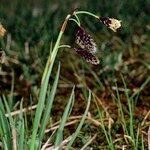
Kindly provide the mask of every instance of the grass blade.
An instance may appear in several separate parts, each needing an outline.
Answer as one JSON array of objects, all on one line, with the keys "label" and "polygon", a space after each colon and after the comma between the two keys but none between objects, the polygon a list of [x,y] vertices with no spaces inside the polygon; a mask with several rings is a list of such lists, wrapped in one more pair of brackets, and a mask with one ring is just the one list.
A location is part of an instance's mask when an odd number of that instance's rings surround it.
[{"label": "grass blade", "polygon": [[72,147],[71,146],[75,140],[81,129],[84,122],[86,118],[86,116],[88,112],[90,106],[91,98],[91,91],[89,90],[88,104],[87,105],[86,109],[80,122],[74,134],[73,135],[72,139],[71,140],[68,144],[66,148],[66,150],[68,150]]},{"label": "grass blade", "polygon": [[11,132],[10,125],[5,115],[4,111],[3,107],[4,109],[4,105],[2,104],[2,100],[0,97],[0,136],[4,138],[2,138],[4,145],[5,149],[11,149],[12,143]]},{"label": "grass blade", "polygon": [[122,80],[124,85],[125,90],[125,94],[127,99],[128,106],[130,119],[130,135],[134,143],[133,142],[135,148],[135,142],[134,131],[133,126],[134,128],[134,120],[133,115],[134,117],[133,112],[133,99],[129,97],[129,96],[126,84],[123,76],[121,75]]},{"label": "grass blade", "polygon": [[129,136],[128,129],[127,131],[127,126],[125,120],[125,116],[123,111],[123,107],[121,103],[120,97],[117,84],[116,85],[116,95],[118,95],[114,98],[117,100],[118,110],[119,112],[118,113],[120,114],[123,125],[124,130],[125,134]]},{"label": "grass blade", "polygon": [[5,96],[3,96],[3,100],[8,114],[9,116],[8,117],[10,125],[11,130],[12,134],[11,132],[12,137],[11,137],[13,149],[16,149],[17,145],[16,146],[17,142],[16,140],[17,140],[16,134],[17,135],[14,121],[10,113],[10,109]]},{"label": "grass blade", "polygon": [[41,122],[42,122],[41,127],[39,131],[39,135],[40,141],[43,137],[46,126],[47,121],[49,117],[49,115],[51,111],[52,106],[56,91],[58,83],[59,76],[60,72],[60,64],[59,64],[57,73],[55,79],[55,80],[52,87],[51,91],[48,97],[48,101],[46,105],[45,111]]},{"label": "grass blade", "polygon": [[22,103],[21,101],[20,108],[19,121],[18,126],[18,130],[17,128],[19,136],[18,137],[18,149],[20,150],[24,149],[25,137],[25,133],[26,135],[25,130],[25,124],[22,111],[23,106],[22,108]]},{"label": "grass blade", "polygon": [[53,50],[51,56],[49,56],[50,58],[48,60],[48,67],[45,68],[44,73],[43,72],[44,77],[42,77],[41,90],[40,89],[39,99],[35,115],[35,117],[33,125],[33,130],[32,134],[31,143],[30,150],[34,150],[34,148],[36,140],[37,133],[38,129],[38,124],[39,126],[40,121],[44,106],[46,95],[47,90],[48,86],[48,82],[50,77],[53,66],[58,50],[60,40],[63,33],[64,32],[60,32],[57,40]]},{"label": "grass blade", "polygon": [[74,101],[74,91],[75,87],[73,87],[70,97],[64,112],[63,115],[60,125],[58,129],[56,137],[55,144],[56,149],[59,149],[59,145],[61,144],[63,136],[63,132],[65,124],[66,121],[70,112],[71,106],[70,108],[71,105]]},{"label": "grass blade", "polygon": [[100,110],[99,105],[98,106],[96,99],[95,101],[95,97],[94,96],[94,100],[97,107],[98,113],[100,119],[101,127],[105,135],[107,143],[108,143],[109,149],[114,150],[114,146],[111,134],[111,131],[110,128],[108,132],[105,126],[103,116],[103,112]]}]

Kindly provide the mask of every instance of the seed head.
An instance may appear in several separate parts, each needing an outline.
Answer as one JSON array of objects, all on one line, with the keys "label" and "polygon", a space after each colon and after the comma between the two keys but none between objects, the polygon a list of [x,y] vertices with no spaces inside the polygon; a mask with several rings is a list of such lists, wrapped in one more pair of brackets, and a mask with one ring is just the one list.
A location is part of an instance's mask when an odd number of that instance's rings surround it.
[{"label": "seed head", "polygon": [[98,65],[99,64],[99,60],[98,57],[93,54],[97,51],[97,46],[90,34],[85,31],[84,28],[80,27],[79,26],[75,36],[75,42],[77,47],[75,48],[74,49],[78,55],[79,55],[88,62],[94,65]]},{"label": "seed head", "polygon": [[89,33],[85,31],[83,27],[78,27],[78,29],[76,33],[76,36],[75,43],[81,47],[83,49],[85,49],[91,53],[95,53],[97,50],[97,46],[95,42]]},{"label": "seed head", "polygon": [[93,54],[86,50],[81,48],[74,48],[74,49],[77,53],[78,54],[88,62],[94,65],[98,65],[100,63],[98,57],[94,56]]},{"label": "seed head", "polygon": [[121,27],[121,20],[113,19],[115,18],[104,17],[100,17],[100,21],[109,28],[113,30],[114,32],[118,31],[116,30]]}]

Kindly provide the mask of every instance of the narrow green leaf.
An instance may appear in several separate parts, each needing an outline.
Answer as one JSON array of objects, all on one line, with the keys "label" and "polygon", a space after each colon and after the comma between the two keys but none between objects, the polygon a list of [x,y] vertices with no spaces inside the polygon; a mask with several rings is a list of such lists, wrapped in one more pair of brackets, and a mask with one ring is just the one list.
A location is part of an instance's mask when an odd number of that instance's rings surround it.
[{"label": "narrow green leaf", "polygon": [[126,135],[130,136],[129,135],[129,133],[128,132],[126,123],[124,114],[123,110],[123,106],[122,106],[119,93],[117,83],[116,86],[116,91],[117,97],[114,98],[116,99],[118,104],[116,105],[118,105],[118,109],[121,116],[122,124],[123,122],[123,127],[125,131]]},{"label": "narrow green leaf", "polygon": [[12,111],[13,105],[13,101],[14,89],[14,85],[15,77],[14,70],[12,70],[12,75],[11,88],[10,95],[8,97],[8,102],[10,111]]},{"label": "narrow green leaf", "polygon": [[12,147],[11,148],[12,144],[12,140],[11,135],[10,125],[8,121],[6,115],[5,117],[4,106],[2,102],[2,100],[0,97],[0,136],[4,138],[2,138],[5,148],[7,149],[11,149]]},{"label": "narrow green leaf", "polygon": [[74,101],[74,91],[75,87],[73,87],[70,97],[64,112],[62,117],[60,125],[57,132],[55,143],[55,148],[58,149],[60,148],[58,148],[61,142],[62,142],[63,136],[63,132],[66,120],[67,120],[71,107],[70,108],[71,105]]},{"label": "narrow green leaf", "polygon": [[53,102],[55,96],[58,83],[59,76],[60,72],[60,65],[59,63],[58,69],[54,82],[50,93],[48,97],[48,101],[46,105],[43,117],[41,123],[41,127],[39,131],[39,139],[42,140],[46,126],[49,116],[49,114],[50,114]]},{"label": "narrow green leaf", "polygon": [[86,116],[88,112],[90,106],[91,98],[91,91],[89,90],[88,104],[87,105],[86,109],[80,122],[74,134],[73,135],[72,139],[71,140],[68,144],[66,148],[66,150],[72,149],[71,148],[71,146],[75,140],[81,129],[84,122],[86,118]]},{"label": "narrow green leaf", "polygon": [[38,128],[40,121],[44,106],[46,95],[47,90],[48,86],[48,82],[50,77],[54,62],[58,51],[59,43],[63,33],[61,32],[60,32],[57,40],[52,53],[50,57],[52,58],[50,59],[48,59],[48,66],[44,72],[43,76],[45,77],[42,77],[43,80],[41,84],[41,89],[40,91],[38,103],[35,115],[35,117],[33,125],[33,130],[31,139],[31,143],[30,150],[34,150],[36,139]]},{"label": "narrow green leaf", "polygon": [[124,85],[125,90],[125,94],[127,99],[128,106],[130,119],[130,135],[133,141],[134,141],[134,145],[135,147],[135,142],[134,131],[133,126],[134,128],[134,124],[133,109],[133,99],[129,97],[129,96],[126,83],[125,82],[124,78],[121,73],[121,77]]},{"label": "narrow green leaf", "polygon": [[10,109],[5,96],[3,96],[4,103],[8,114],[8,118],[10,123],[10,126],[15,128],[15,124],[12,117],[10,113],[11,113]]},{"label": "narrow green leaf", "polygon": [[23,150],[24,149],[25,137],[25,124],[22,111],[23,106],[22,108],[22,103],[21,101],[20,109],[19,120],[20,120],[18,129],[19,133],[17,134],[19,134],[18,139],[18,148],[19,150]]},{"label": "narrow green leaf", "polygon": [[[110,140],[112,139],[109,138],[109,134],[106,129],[105,126],[104,122],[103,115],[99,107],[99,106],[96,101],[94,97],[94,99],[95,103],[97,107],[98,112],[101,123],[101,127],[105,135],[107,143],[108,143],[109,146],[111,142]],[[112,149],[112,148],[111,147],[111,149]]]},{"label": "narrow green leaf", "polygon": [[141,146],[141,150],[145,150],[144,143],[144,138],[142,133],[141,141],[142,145]]}]

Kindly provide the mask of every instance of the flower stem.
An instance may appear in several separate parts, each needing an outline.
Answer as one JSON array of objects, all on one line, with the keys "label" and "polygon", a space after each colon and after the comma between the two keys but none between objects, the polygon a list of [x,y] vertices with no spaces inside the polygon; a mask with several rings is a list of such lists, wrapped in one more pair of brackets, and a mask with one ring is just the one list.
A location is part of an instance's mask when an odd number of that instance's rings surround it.
[{"label": "flower stem", "polygon": [[100,17],[92,13],[85,11],[76,11],[75,13],[76,15],[81,14],[85,14],[95,17],[96,19],[100,19],[98,18]]},{"label": "flower stem", "polygon": [[35,115],[35,117],[33,125],[33,130],[31,138],[31,143],[30,150],[35,150],[36,137],[38,133],[38,129],[40,122],[40,121],[42,117],[42,111],[40,110],[43,110],[44,102],[46,99],[46,93],[48,86],[49,81],[48,83],[48,81],[50,77],[51,73],[55,60],[60,44],[60,41],[63,34],[66,28],[68,21],[71,16],[69,13],[65,19],[65,21],[64,21],[60,31],[56,42],[52,52],[47,61],[44,72],[42,77],[41,88],[39,95],[39,100]]},{"label": "flower stem", "polygon": [[80,25],[80,24],[76,19],[71,18],[68,20],[74,21],[79,27]]}]

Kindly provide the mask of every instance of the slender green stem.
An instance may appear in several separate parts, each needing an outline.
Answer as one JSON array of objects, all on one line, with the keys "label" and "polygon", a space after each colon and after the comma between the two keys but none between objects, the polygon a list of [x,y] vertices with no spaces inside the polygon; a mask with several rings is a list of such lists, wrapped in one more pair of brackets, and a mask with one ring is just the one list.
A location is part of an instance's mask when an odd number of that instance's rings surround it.
[{"label": "slender green stem", "polygon": [[44,81],[47,74],[47,72],[50,68],[51,71],[54,63],[54,61],[56,56],[59,48],[59,44],[62,36],[63,34],[63,33],[61,30],[59,34],[56,42],[51,55],[48,59],[46,65],[42,78],[42,83],[41,83],[42,85]]},{"label": "slender green stem", "polygon": [[80,25],[81,25],[79,17],[75,14],[74,15],[76,18],[79,24]]},{"label": "slender green stem", "polygon": [[71,18],[68,20],[74,21],[79,27],[80,25],[80,24],[76,19]]},{"label": "slender green stem", "polygon": [[71,48],[71,46],[69,45],[61,45],[57,48]]},{"label": "slender green stem", "polygon": [[42,78],[42,84],[44,80],[48,70],[50,70],[47,68],[51,65],[49,64],[52,64],[50,69],[52,69],[55,58],[57,54],[59,48],[59,44],[62,36],[66,27],[68,21],[71,16],[69,13],[65,19],[65,21],[64,21],[59,34],[56,42],[52,52],[51,57],[48,58],[44,72]]},{"label": "slender green stem", "polygon": [[100,19],[98,18],[100,17],[92,13],[85,11],[77,11],[76,10],[75,15],[81,14],[85,14],[95,17],[96,19]]},{"label": "slender green stem", "polygon": [[43,75],[42,79],[41,88],[39,96],[39,100],[35,115],[34,123],[33,126],[33,130],[31,139],[31,143],[30,150],[35,150],[35,143],[38,130],[38,126],[41,119],[42,111],[44,107],[44,102],[46,97],[46,93],[48,86],[48,81],[50,77],[51,73],[54,63],[59,47],[60,41],[63,34],[66,28],[66,27],[68,20],[71,16],[70,14],[66,17],[65,21],[64,21],[60,31],[56,42],[51,55],[47,61],[47,62]]}]

